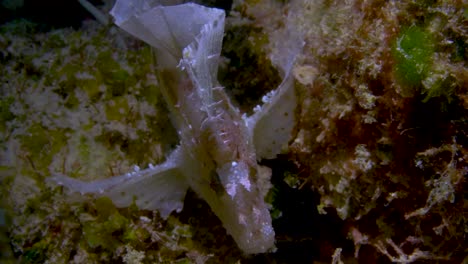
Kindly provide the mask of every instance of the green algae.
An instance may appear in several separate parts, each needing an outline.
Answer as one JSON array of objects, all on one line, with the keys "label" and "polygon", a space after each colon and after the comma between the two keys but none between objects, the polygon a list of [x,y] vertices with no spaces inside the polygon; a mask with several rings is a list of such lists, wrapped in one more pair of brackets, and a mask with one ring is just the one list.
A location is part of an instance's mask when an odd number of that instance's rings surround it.
[{"label": "green algae", "polygon": [[24,152],[24,157],[29,161],[32,166],[23,171],[29,171],[32,169],[33,175],[39,172],[43,175],[48,174],[48,167],[57,153],[66,145],[68,138],[66,134],[67,130],[63,129],[50,129],[38,123],[33,123],[27,130],[26,134],[18,136],[22,149]]},{"label": "green algae", "polygon": [[95,203],[96,215],[96,220],[83,223],[83,238],[86,242],[88,246],[94,249],[100,247],[109,250],[114,250],[118,244],[115,234],[117,232],[124,233],[130,221],[119,213],[109,198],[103,197],[97,199]]},{"label": "green algae", "polygon": [[4,132],[7,128],[6,122],[8,122],[14,120],[15,116],[10,110],[10,108],[13,103],[15,99],[11,96],[10,96],[0,100],[0,131]]},{"label": "green algae", "polygon": [[412,89],[416,89],[421,85],[421,81],[427,77],[432,66],[434,53],[434,41],[430,33],[420,26],[413,25],[402,30],[395,43],[393,49],[393,53],[397,62],[395,65],[395,71],[398,77],[406,86],[413,87]]},{"label": "green algae", "polygon": [[106,116],[108,120],[121,120],[127,117],[129,109],[129,108],[126,97],[120,96],[116,97],[115,97],[110,101],[106,104]]}]

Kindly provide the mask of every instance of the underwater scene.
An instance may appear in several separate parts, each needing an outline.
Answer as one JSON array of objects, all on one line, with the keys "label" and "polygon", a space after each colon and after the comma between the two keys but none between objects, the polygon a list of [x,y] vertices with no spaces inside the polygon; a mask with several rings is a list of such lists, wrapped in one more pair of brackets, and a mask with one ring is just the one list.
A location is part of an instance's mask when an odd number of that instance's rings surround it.
[{"label": "underwater scene", "polygon": [[468,5],[465,1],[409,0],[405,1],[361,0],[92,0],[44,1],[0,0],[0,263],[197,263],[468,263]]}]

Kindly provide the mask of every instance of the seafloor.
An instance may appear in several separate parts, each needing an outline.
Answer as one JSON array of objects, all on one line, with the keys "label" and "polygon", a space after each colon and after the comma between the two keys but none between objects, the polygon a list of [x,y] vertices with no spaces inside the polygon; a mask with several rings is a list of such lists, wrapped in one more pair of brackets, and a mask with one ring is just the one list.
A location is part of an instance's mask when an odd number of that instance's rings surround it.
[{"label": "seafloor", "polygon": [[[371,263],[466,263],[468,259],[468,9],[465,1],[410,0],[406,1],[359,0],[339,1],[316,0],[239,0],[229,4],[225,1],[197,1],[208,5],[224,8],[228,13],[219,76],[219,80],[242,111],[248,112],[261,101],[262,95],[278,86],[281,76],[270,60],[286,30],[299,32],[305,43],[293,69],[299,101],[296,112],[298,121],[288,152],[260,163],[273,169],[272,188],[266,199],[270,203],[276,237],[276,251],[252,256],[243,255],[206,203],[191,191],[186,196],[183,211],[163,220],[157,212],[140,210],[136,207],[116,208],[108,198],[83,198],[46,181],[52,172],[60,172],[85,180],[109,177],[131,171],[136,164],[142,167],[162,162],[166,154],[178,144],[177,136],[169,121],[166,107],[159,94],[150,48],[112,25],[97,22],[78,5],[70,9],[53,1],[39,1],[43,6],[21,1],[1,1],[0,35],[0,263]],[[99,9],[106,14],[112,3],[104,3]],[[60,12],[60,20],[54,20],[52,12]]]}]

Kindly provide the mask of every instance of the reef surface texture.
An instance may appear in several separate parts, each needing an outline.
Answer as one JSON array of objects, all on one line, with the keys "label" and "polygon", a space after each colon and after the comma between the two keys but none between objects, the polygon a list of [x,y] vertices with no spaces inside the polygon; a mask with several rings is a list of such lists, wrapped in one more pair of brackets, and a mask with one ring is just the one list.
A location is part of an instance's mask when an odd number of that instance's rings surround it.
[{"label": "reef surface texture", "polygon": [[[30,16],[30,1],[2,1],[0,5],[0,157],[0,263],[122,263],[465,263],[468,255],[468,161],[468,10],[464,1],[368,1],[250,0],[218,1],[104,1],[101,7],[82,0],[81,26],[50,24],[43,16]],[[46,0],[41,10],[54,10]]]}]

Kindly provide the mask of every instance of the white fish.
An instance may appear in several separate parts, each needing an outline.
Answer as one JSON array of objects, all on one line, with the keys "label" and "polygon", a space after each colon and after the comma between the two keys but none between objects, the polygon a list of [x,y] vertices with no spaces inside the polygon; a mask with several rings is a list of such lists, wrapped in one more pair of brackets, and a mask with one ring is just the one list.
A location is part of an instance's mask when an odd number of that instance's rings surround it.
[{"label": "white fish", "polygon": [[223,10],[206,7],[191,3],[163,7],[159,2],[118,0],[111,12],[118,26],[155,48],[157,64],[157,73],[161,90],[171,113],[171,120],[180,137],[180,144],[167,158],[164,163],[108,179],[85,182],[62,175],[54,175],[51,179],[57,183],[78,192],[110,197],[118,207],[128,207],[134,200],[139,208],[159,211],[162,217],[166,217],[173,211],[181,211],[186,190],[190,187],[208,203],[215,214],[219,217],[227,231],[234,239],[241,250],[248,254],[264,253],[274,248],[274,232],[268,205],[263,201],[270,185],[271,169],[257,165],[257,160],[264,158],[273,158],[286,147],[295,124],[296,97],[290,72],[295,56],[303,45],[300,40],[295,47],[287,47],[291,54],[286,54],[282,65],[283,81],[277,90],[267,97],[263,106],[257,107],[254,115],[250,117],[241,114],[231,103],[223,88],[219,86],[216,78],[223,37],[225,14]]}]

